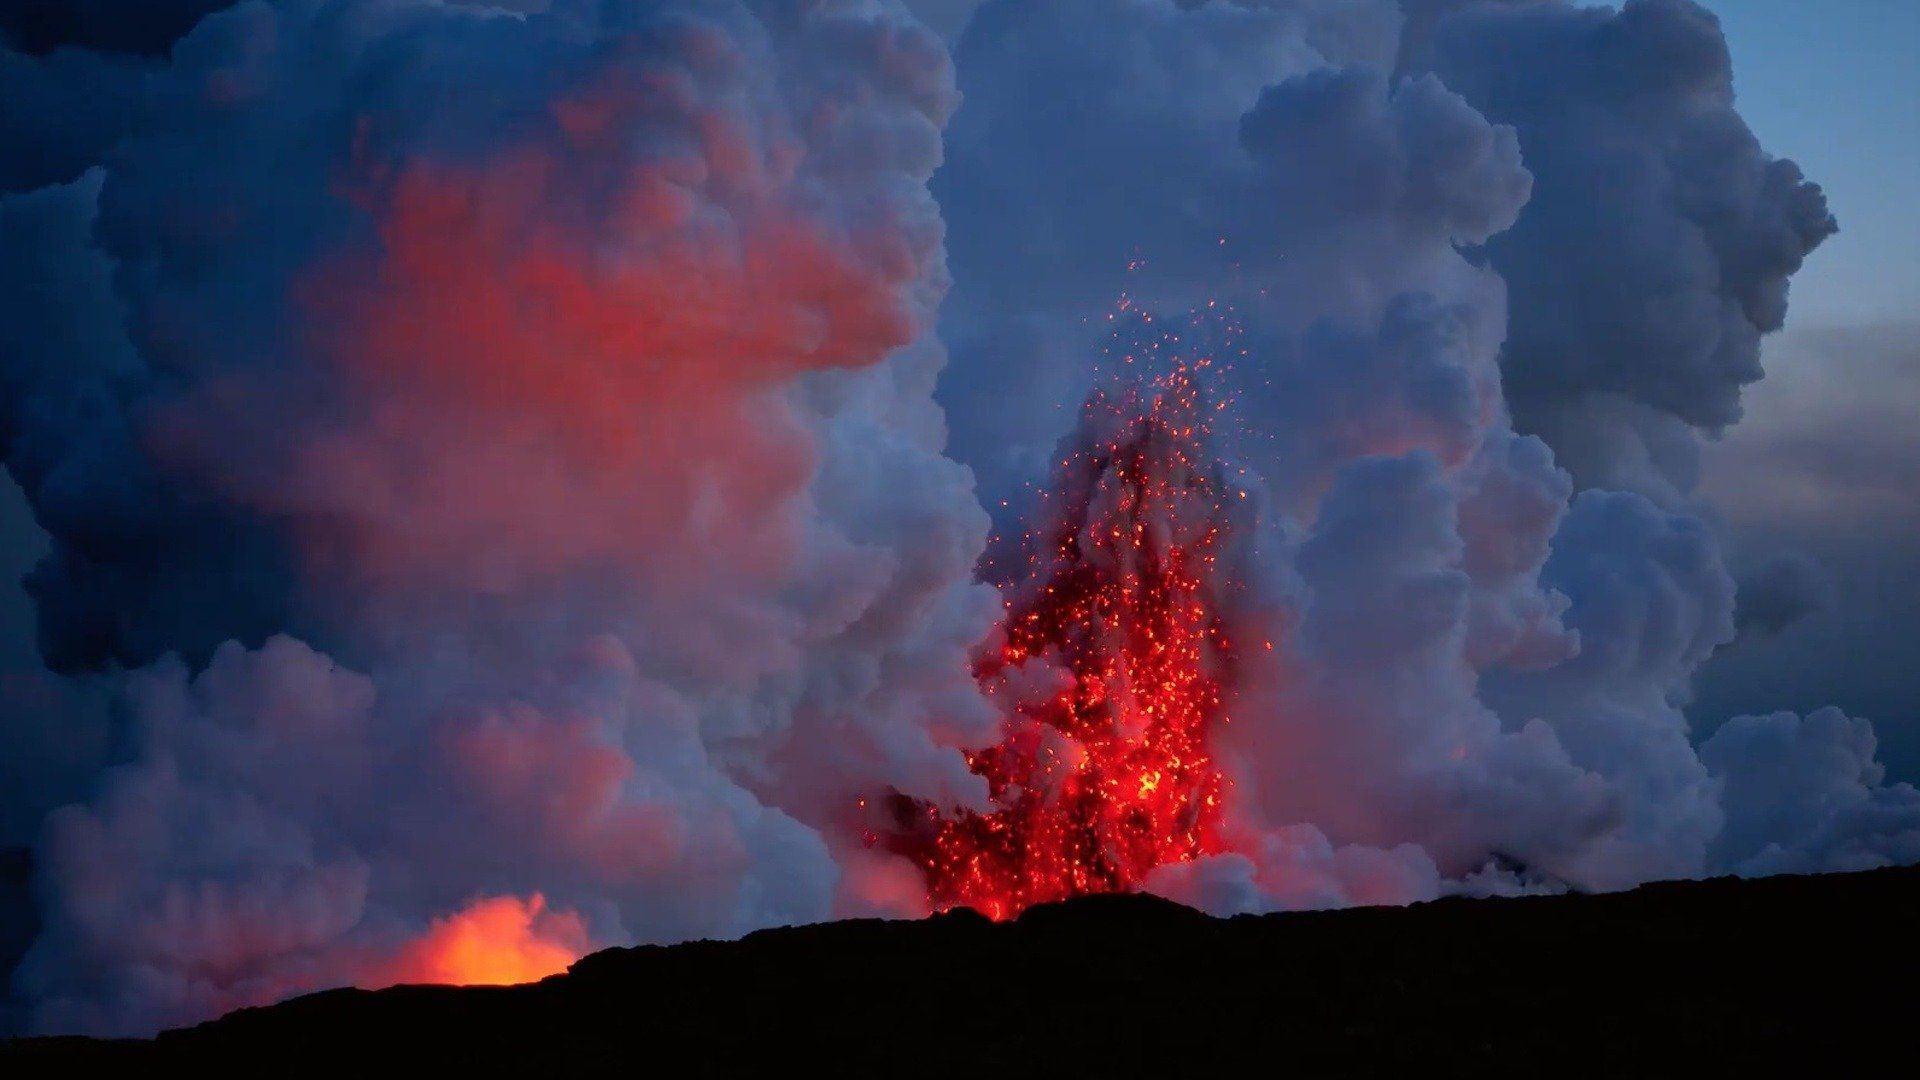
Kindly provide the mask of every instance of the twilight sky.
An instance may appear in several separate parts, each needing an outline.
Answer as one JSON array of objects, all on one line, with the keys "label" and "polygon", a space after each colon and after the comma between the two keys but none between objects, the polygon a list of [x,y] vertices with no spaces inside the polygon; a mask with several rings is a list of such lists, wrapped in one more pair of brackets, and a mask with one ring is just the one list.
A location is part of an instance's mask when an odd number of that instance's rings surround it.
[{"label": "twilight sky", "polygon": [[1890,772],[1920,777],[1920,521],[1920,359],[1920,221],[1909,198],[1920,180],[1920,72],[1911,61],[1912,44],[1920,39],[1920,7],[1902,0],[1852,0],[1813,8],[1790,0],[1714,0],[1734,56],[1736,85],[1742,112],[1765,146],[1797,161],[1824,187],[1842,227],[1794,278],[1788,327],[1764,345],[1767,378],[1747,392],[1748,417],[1707,454],[1703,493],[1748,546],[1785,538],[1829,565],[1835,590],[1828,607],[1768,639],[1743,641],[1703,668],[1694,715],[1699,724],[1763,708],[1811,708],[1828,702],[1875,719]]}]

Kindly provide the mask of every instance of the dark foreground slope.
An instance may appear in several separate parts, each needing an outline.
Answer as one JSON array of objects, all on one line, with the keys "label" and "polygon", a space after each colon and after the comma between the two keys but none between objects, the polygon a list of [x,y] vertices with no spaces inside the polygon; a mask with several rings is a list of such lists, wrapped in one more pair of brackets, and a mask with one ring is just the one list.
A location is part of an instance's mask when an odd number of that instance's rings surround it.
[{"label": "dark foreground slope", "polygon": [[446,1072],[565,1067],[668,1075],[817,1070],[833,1075],[1156,1073],[1179,1077],[1253,1065],[1269,1075],[1475,1071],[1535,1075],[1652,1075],[1759,1068],[1855,1075],[1869,1063],[1907,1060],[1920,999],[1920,868],[1823,877],[1655,885],[1622,895],[1444,901],[1415,907],[1216,920],[1151,897],[1102,897],[1040,908],[1007,925],[960,913],[907,924],[863,921],[761,932],[738,942],[602,951],[539,985],[511,988],[412,987],[324,992],[141,1042],[46,1040],[0,1045],[0,1074],[29,1075],[77,1066],[224,1065],[261,1073],[387,1069],[401,1056]]}]

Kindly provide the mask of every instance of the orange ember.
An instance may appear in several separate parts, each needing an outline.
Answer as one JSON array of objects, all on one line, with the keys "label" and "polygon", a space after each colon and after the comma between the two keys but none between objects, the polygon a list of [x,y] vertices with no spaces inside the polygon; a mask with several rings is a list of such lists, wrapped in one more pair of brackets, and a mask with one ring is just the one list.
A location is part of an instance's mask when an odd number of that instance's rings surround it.
[{"label": "orange ember", "polygon": [[[1230,490],[1205,448],[1213,410],[1192,378],[1204,361],[1152,379],[1096,392],[1083,411],[1080,448],[1060,461],[1054,489],[1043,495],[1049,530],[1028,537],[1027,579],[1010,588],[1002,642],[978,663],[976,673],[989,694],[1012,695],[1001,743],[967,757],[972,771],[987,779],[992,811],[943,810],[901,795],[892,802],[898,826],[888,845],[920,863],[933,907],[971,906],[995,918],[1008,917],[1030,905],[1080,894],[1131,890],[1155,867],[1219,851],[1224,777],[1209,750],[1209,732],[1227,721],[1222,705],[1232,654],[1218,611],[1215,571]],[[1045,681],[1050,672],[1057,690],[1047,697],[1012,689]]]},{"label": "orange ember", "polygon": [[547,910],[544,897],[537,892],[527,899],[505,896],[478,900],[462,911],[434,920],[425,935],[406,946],[383,974],[382,983],[426,983],[460,985],[504,985],[532,982],[563,971],[591,947],[583,921],[571,912]]}]

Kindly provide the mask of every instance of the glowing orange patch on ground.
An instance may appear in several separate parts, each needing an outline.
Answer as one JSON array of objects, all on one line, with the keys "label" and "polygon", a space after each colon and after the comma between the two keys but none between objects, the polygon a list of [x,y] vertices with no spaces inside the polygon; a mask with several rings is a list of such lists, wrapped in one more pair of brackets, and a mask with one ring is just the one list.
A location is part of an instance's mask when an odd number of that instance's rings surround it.
[{"label": "glowing orange patch on ground", "polygon": [[548,911],[544,897],[539,892],[525,899],[509,896],[480,899],[463,910],[433,921],[427,933],[404,948],[384,974],[383,983],[426,983],[460,985],[505,985],[532,982],[561,972],[591,948],[583,921],[574,912]]}]

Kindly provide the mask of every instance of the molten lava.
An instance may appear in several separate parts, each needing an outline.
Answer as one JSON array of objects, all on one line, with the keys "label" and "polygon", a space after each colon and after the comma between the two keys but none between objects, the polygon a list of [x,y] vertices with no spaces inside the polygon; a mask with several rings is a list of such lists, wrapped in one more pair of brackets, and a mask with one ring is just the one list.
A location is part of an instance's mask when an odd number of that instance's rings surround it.
[{"label": "molten lava", "polygon": [[463,910],[436,920],[422,937],[410,943],[389,963],[374,984],[423,983],[459,985],[504,985],[532,982],[563,971],[592,947],[583,920],[572,912],[548,909],[541,893],[523,900],[513,895],[479,899]]},{"label": "molten lava", "polygon": [[967,757],[972,771],[986,779],[993,810],[943,810],[900,795],[892,802],[898,827],[888,844],[922,866],[934,908],[968,906],[1002,919],[1030,905],[1080,894],[1130,890],[1157,866],[1218,852],[1225,780],[1209,749],[1209,732],[1227,721],[1222,702],[1233,656],[1219,612],[1216,567],[1232,490],[1206,449],[1212,405],[1193,378],[1210,363],[1203,360],[1146,380],[1122,377],[1093,395],[1042,504],[1046,527],[1026,537],[1026,578],[1008,587],[1001,641],[977,663],[976,674],[986,691],[1008,701],[1002,742]]}]

